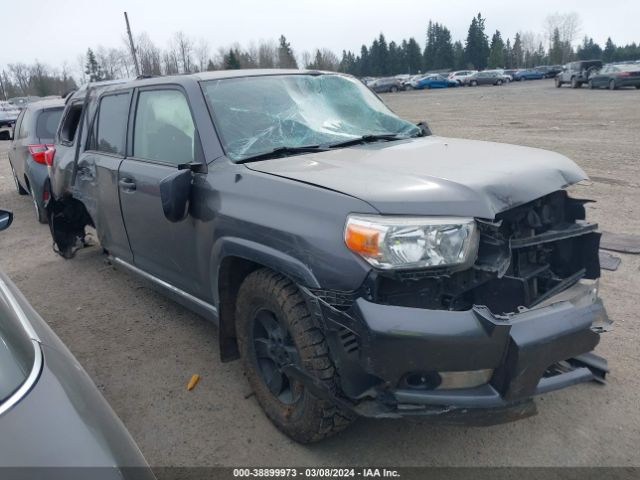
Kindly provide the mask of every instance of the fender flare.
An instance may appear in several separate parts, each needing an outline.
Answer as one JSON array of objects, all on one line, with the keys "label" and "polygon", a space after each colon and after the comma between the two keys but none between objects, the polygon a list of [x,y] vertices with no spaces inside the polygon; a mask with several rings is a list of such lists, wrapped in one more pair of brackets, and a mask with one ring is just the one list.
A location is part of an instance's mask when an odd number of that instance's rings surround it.
[{"label": "fender flare", "polygon": [[211,254],[211,272],[213,296],[215,305],[219,305],[219,282],[220,268],[225,258],[232,257],[238,257],[264,266],[289,277],[295,282],[306,287],[321,288],[318,280],[309,268],[299,260],[290,255],[260,243],[238,237],[222,237],[215,242]]},{"label": "fender flare", "polygon": [[211,270],[211,285],[214,302],[218,312],[219,343],[221,360],[225,362],[240,358],[237,346],[234,314],[229,309],[230,303],[221,301],[220,286],[220,280],[221,268],[225,259],[231,257],[240,258],[271,269],[290,278],[294,282],[300,285],[313,288],[319,288],[320,284],[310,269],[299,260],[286,253],[256,242],[237,237],[222,237],[215,242],[212,251],[210,260]]}]

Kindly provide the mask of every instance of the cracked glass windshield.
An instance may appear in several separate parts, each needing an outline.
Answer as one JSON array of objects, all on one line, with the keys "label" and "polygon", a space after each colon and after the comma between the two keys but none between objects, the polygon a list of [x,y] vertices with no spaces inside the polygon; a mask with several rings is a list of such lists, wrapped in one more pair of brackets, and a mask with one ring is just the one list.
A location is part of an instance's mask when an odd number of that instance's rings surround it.
[{"label": "cracked glass windshield", "polygon": [[397,135],[401,137],[408,137],[420,134],[419,128],[395,115],[365,86],[356,80],[345,76],[328,74],[314,75],[304,74],[247,77],[202,81],[203,91],[213,113],[214,119],[228,157],[235,161],[266,153],[281,148],[294,148],[319,145],[325,146],[370,135]]}]

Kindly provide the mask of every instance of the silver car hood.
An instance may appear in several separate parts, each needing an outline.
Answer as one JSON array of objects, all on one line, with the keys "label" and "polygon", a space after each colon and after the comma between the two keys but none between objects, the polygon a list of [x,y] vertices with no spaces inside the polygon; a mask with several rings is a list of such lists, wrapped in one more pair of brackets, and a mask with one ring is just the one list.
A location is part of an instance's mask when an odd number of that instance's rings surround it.
[{"label": "silver car hood", "polygon": [[535,199],[587,178],[583,170],[565,156],[550,151],[498,143],[430,136],[421,138],[371,144],[297,156],[246,163],[251,170],[279,176],[340,192],[366,201],[383,214],[426,215],[455,215],[492,219],[498,213]]}]

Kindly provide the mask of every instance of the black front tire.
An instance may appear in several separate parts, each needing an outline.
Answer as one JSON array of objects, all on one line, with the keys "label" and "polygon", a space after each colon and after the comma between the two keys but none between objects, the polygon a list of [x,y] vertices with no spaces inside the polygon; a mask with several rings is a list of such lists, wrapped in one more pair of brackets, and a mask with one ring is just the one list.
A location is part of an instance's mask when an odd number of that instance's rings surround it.
[{"label": "black front tire", "polygon": [[610,90],[616,90],[617,88],[617,84],[616,86],[615,80],[611,79],[608,86]]},{"label": "black front tire", "polygon": [[557,76],[555,80],[555,85],[557,88],[561,88],[563,84],[563,83]]},{"label": "black front tire", "polygon": [[286,402],[272,392],[265,377],[265,362],[273,373],[278,364],[258,352],[261,338],[256,336],[256,326],[262,312],[268,312],[277,322],[278,327],[284,331],[295,347],[297,364],[309,374],[319,379],[331,393],[336,394],[339,390],[337,373],[330,356],[324,333],[317,321],[309,312],[305,300],[294,283],[284,276],[267,269],[261,269],[251,273],[242,283],[237,298],[236,321],[238,344],[247,377],[258,401],[268,417],[277,428],[294,440],[301,443],[309,443],[321,440],[342,431],[356,419],[352,414],[333,404],[315,397],[297,381],[286,379],[291,391]]},{"label": "black front tire", "polygon": [[575,89],[581,87],[581,84],[574,76],[571,80],[571,87]]},{"label": "black front tire", "polygon": [[398,92],[398,88],[396,87],[391,87],[390,92],[392,93],[396,93]]}]

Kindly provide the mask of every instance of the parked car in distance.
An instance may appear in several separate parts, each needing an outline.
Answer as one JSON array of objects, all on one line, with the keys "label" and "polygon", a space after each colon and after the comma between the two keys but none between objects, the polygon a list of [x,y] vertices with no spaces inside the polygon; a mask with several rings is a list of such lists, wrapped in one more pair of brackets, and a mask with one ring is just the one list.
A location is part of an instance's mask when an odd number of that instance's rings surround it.
[{"label": "parked car in distance", "polygon": [[[8,102],[4,101],[0,101],[0,128],[5,127],[10,127],[14,125],[17,119],[20,112],[16,107]],[[8,140],[8,133],[0,137],[0,140]]]},{"label": "parked car in distance", "polygon": [[379,93],[385,93],[389,92],[394,93],[404,89],[403,84],[401,81],[394,77],[389,77],[387,78],[381,78],[374,81],[368,85],[374,92]]},{"label": "parked car in distance", "polygon": [[503,76],[499,73],[495,71],[482,71],[474,74],[470,76],[465,79],[464,84],[468,86],[489,85],[502,85],[505,81]]},{"label": "parked car in distance", "polygon": [[557,74],[561,72],[563,67],[560,65],[543,65],[541,66],[536,66],[535,69],[543,73],[545,79],[546,78],[555,78]]},{"label": "parked car in distance", "polygon": [[590,89],[601,88],[608,88],[614,90],[623,87],[634,87],[640,90],[640,65],[636,63],[625,64],[605,65],[598,71],[593,71],[588,79],[588,85]]},{"label": "parked car in distance", "polygon": [[403,81],[403,89],[406,90],[413,90],[414,88],[415,83],[420,79],[426,75],[422,74],[416,74]]},{"label": "parked car in distance", "polygon": [[485,70],[485,72],[490,72],[498,74],[502,79],[503,79],[504,83],[510,83],[513,79],[512,75],[505,72],[505,70],[501,69],[496,69],[492,70]]},{"label": "parked car in distance", "polygon": [[601,60],[587,60],[585,61],[578,61],[569,63],[563,67],[563,69],[555,78],[555,85],[559,88],[565,84],[570,84],[572,88],[579,88],[585,83],[587,83],[589,77],[592,73],[601,69],[603,64]]},{"label": "parked car in distance", "polygon": [[536,69],[521,69],[516,71],[513,75],[513,81],[520,81],[542,79],[546,77],[543,72]]},{"label": "parked car in distance", "polygon": [[64,101],[60,98],[53,100],[47,100],[29,103],[21,112],[15,125],[12,142],[8,151],[9,160],[17,192],[21,195],[31,195],[38,221],[45,224],[47,220],[44,204],[48,198],[48,193],[45,189],[45,184],[48,180],[48,167],[51,163],[55,151],[53,145],[55,135],[64,107]]},{"label": "parked car in distance", "polygon": [[458,82],[454,80],[451,80],[439,74],[432,74],[421,77],[411,84],[411,88],[416,89],[428,89],[441,88],[456,87],[458,86]]},{"label": "parked car in distance", "polygon": [[[108,479],[151,479],[155,478],[131,436],[79,363],[4,273],[0,272],[0,470],[10,478],[15,473],[24,478],[47,478],[47,468],[58,469],[51,477],[59,478],[60,467],[70,468],[67,478],[77,478],[71,470],[75,467],[94,467],[100,472],[96,477]],[[10,211],[0,210],[0,231],[8,228],[14,219]]]},{"label": "parked car in distance", "polygon": [[478,70],[462,70],[458,71],[450,72],[448,76],[449,80],[453,80],[457,82],[459,86],[465,83],[465,79],[478,72],[476,71]]},{"label": "parked car in distance", "polygon": [[300,443],[318,441],[347,427],[357,415],[380,418],[422,415],[481,416],[485,422],[510,421],[533,414],[531,397],[605,375],[606,362],[590,353],[610,322],[597,293],[599,235],[596,224],[585,220],[585,199],[572,199],[564,188],[587,177],[577,165],[561,154],[519,146],[433,136],[424,122],[416,125],[397,116],[363,84],[347,74],[298,70],[233,70],[85,85],[68,100],[58,131],[48,207],[53,240],[61,256],[71,258],[87,227],[95,227],[100,245],[114,265],[141,276],[170,297],[216,323],[222,361],[242,359],[247,378],[260,405],[275,426]]}]

